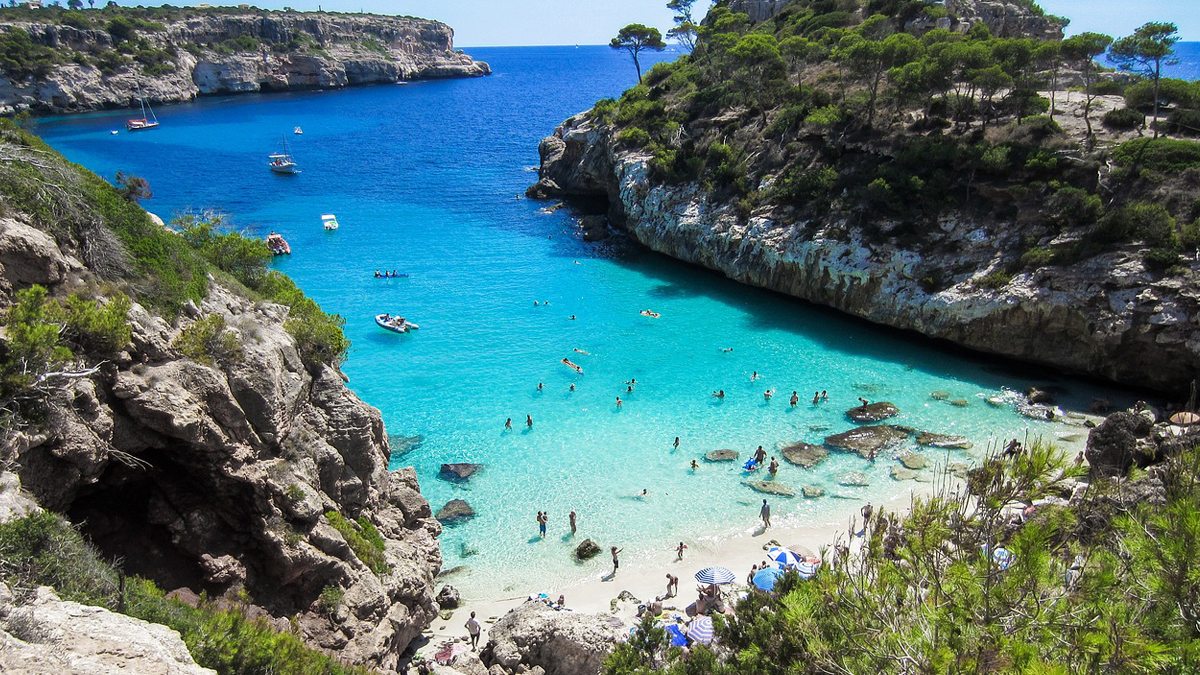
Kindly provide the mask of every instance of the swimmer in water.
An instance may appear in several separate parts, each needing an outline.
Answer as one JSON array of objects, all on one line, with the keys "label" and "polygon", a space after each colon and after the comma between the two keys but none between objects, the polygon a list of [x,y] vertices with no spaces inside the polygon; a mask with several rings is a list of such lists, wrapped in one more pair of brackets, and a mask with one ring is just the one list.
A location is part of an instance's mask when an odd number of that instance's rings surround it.
[{"label": "swimmer in water", "polygon": [[790,406],[795,407],[799,401],[797,391],[794,390],[791,395],[790,400]]},{"label": "swimmer in water", "polygon": [[673,445],[674,449],[678,449],[678,448],[680,444],[680,437],[676,436],[674,440]]},{"label": "swimmer in water", "polygon": [[820,400],[818,392],[814,392],[814,396],[812,402],[814,405],[818,404]]},{"label": "swimmer in water", "polygon": [[538,392],[542,392],[544,390],[544,386],[542,382],[537,383],[537,390]]},{"label": "swimmer in water", "polygon": [[574,392],[576,389],[574,382],[569,385],[569,390],[570,392]]},{"label": "swimmer in water", "polygon": [[774,393],[774,389],[769,389],[764,392],[764,399],[767,401],[771,400],[772,397]]},{"label": "swimmer in water", "polygon": [[622,399],[618,396],[617,398],[616,396],[616,408],[621,409],[623,405],[623,403]]},{"label": "swimmer in water", "polygon": [[725,396],[723,389],[717,391],[712,394],[712,397],[720,399],[723,399]]},{"label": "swimmer in water", "polygon": [[576,315],[573,314],[569,316],[569,320],[576,320]]},{"label": "swimmer in water", "polygon": [[722,352],[727,353],[731,352],[735,349],[731,347],[725,347],[721,349]]},{"label": "swimmer in water", "polygon": [[532,429],[533,425],[533,421],[531,415],[527,414],[527,418],[526,423],[527,428]]},{"label": "swimmer in water", "polygon": [[695,459],[691,460],[691,464],[690,468],[694,471],[698,469],[699,467],[697,462]]},{"label": "swimmer in water", "polygon": [[573,351],[580,354],[585,355],[590,355],[590,353],[584,350],[577,348],[573,348]]},{"label": "swimmer in water", "polygon": [[507,418],[504,426],[505,430],[511,430],[512,428],[512,422],[511,418]]},{"label": "swimmer in water", "polygon": [[757,381],[759,378],[757,371],[753,371],[750,379],[753,383],[753,381]]}]

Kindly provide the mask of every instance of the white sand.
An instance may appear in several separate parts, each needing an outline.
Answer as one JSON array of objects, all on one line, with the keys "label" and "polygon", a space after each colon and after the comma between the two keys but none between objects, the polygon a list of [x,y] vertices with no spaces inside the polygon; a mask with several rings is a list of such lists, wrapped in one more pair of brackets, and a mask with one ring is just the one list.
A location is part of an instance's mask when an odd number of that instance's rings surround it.
[{"label": "white sand", "polygon": [[[750,524],[742,533],[710,542],[690,543],[683,561],[678,562],[672,546],[666,546],[658,560],[622,561],[620,570],[614,579],[610,579],[611,566],[606,564],[602,572],[582,581],[535,589],[519,596],[480,600],[464,598],[462,606],[447,620],[435,620],[426,634],[431,640],[418,652],[428,656],[448,639],[461,639],[467,634],[464,625],[473,610],[485,628],[479,644],[486,644],[488,627],[505,613],[524,602],[530,594],[547,593],[554,600],[562,593],[570,610],[589,613],[609,612],[613,600],[624,590],[646,603],[666,594],[667,573],[679,577],[678,597],[664,600],[664,609],[676,609],[681,612],[697,598],[697,584],[692,576],[702,568],[717,565],[727,567],[738,575],[738,584],[744,586],[751,566],[765,561],[767,542],[776,541],[788,547],[803,549],[819,554],[824,549],[831,550],[835,543],[858,544],[858,538],[850,539],[851,521],[860,529],[859,505],[848,501],[840,522],[832,521],[812,524],[778,523],[764,530],[760,523]],[[875,505],[877,515],[881,507],[890,512],[906,512],[911,504],[912,496],[932,489],[930,484],[917,484],[912,491],[899,495],[887,503]],[[607,563],[611,558],[605,549],[595,559]],[[633,622],[632,615],[623,617]]]}]

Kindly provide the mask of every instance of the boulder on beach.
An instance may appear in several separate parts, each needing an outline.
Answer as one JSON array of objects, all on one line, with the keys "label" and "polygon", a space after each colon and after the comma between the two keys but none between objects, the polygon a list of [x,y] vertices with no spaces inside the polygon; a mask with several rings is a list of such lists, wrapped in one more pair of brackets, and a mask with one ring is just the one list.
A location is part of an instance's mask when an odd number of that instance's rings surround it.
[{"label": "boulder on beach", "polygon": [[914,470],[919,470],[924,468],[928,465],[928,461],[926,457],[917,453],[911,452],[904,452],[898,459],[906,468]]},{"label": "boulder on beach", "polygon": [[759,480],[761,481],[745,481],[744,484],[758,492],[777,496],[792,497],[796,494],[794,490],[787,485],[773,481]]},{"label": "boulder on beach", "polygon": [[853,487],[866,486],[870,484],[869,478],[864,472],[852,471],[841,476],[838,480],[840,485]]},{"label": "boulder on beach", "polygon": [[852,408],[846,411],[846,416],[855,422],[862,423],[870,423],[877,422],[894,417],[899,414],[899,410],[894,404],[885,401],[862,405]]},{"label": "boulder on beach", "polygon": [[1029,387],[1026,392],[1026,401],[1031,404],[1050,404],[1054,403],[1054,397],[1050,392],[1045,389],[1037,387]]},{"label": "boulder on beach", "polygon": [[734,461],[739,457],[738,452],[731,449],[720,449],[708,452],[705,456],[705,461],[713,462]]},{"label": "boulder on beach", "polygon": [[825,438],[825,445],[836,450],[857,453],[864,458],[868,458],[873,452],[877,455],[884,450],[897,446],[908,438],[910,434],[904,429],[890,425],[881,425],[856,428],[839,434],[829,436]]},{"label": "boulder on beach", "polygon": [[803,442],[797,442],[782,448],[781,452],[785,460],[792,464],[808,469],[812,468],[828,457],[828,452],[824,447]]},{"label": "boulder on beach", "polygon": [[932,433],[930,432],[921,432],[918,436],[917,441],[918,445],[947,449],[960,449],[964,450],[972,448],[973,444],[965,438],[961,436]]},{"label": "boulder on beach", "polygon": [[443,479],[457,482],[466,480],[479,471],[483,466],[482,464],[468,463],[447,463],[441,465],[439,477]]},{"label": "boulder on beach", "polygon": [[452,525],[464,522],[474,517],[475,513],[473,509],[466,500],[456,498],[449,501],[436,513],[435,518],[440,522],[447,525]]},{"label": "boulder on beach", "polygon": [[584,539],[576,548],[574,552],[575,557],[579,560],[589,560],[600,553],[601,549],[597,543],[590,539]]},{"label": "boulder on beach", "polygon": [[825,494],[825,490],[823,488],[816,486],[804,486],[802,489],[802,493],[805,498],[817,498],[821,497]]},{"label": "boulder on beach", "polygon": [[444,585],[436,597],[435,600],[441,610],[445,610],[459,607],[461,600],[461,594],[457,589],[450,585]]}]

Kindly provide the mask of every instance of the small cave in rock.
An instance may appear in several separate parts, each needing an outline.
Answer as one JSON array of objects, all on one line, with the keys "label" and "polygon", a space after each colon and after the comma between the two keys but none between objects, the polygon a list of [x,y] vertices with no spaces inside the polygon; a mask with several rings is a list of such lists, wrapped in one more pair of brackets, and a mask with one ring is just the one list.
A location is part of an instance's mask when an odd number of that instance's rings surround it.
[{"label": "small cave in rock", "polygon": [[71,521],[79,524],[83,532],[100,550],[106,558],[117,561],[125,573],[149,578],[165,590],[187,587],[197,591],[210,590],[203,582],[203,573],[196,560],[175,545],[168,527],[164,486],[172,469],[162,465],[162,456],[156,456],[152,468],[133,467],[114,461],[95,484],[83,488],[65,513]]}]

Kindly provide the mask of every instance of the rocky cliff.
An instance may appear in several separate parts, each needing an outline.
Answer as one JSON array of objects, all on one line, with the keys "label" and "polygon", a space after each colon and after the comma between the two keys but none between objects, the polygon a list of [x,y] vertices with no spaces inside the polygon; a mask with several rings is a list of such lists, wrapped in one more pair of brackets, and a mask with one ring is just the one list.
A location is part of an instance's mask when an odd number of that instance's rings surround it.
[{"label": "rocky cliff", "polygon": [[[652,250],[720,272],[736,281],[777,291],[885,325],[911,330],[976,350],[1155,389],[1181,391],[1200,374],[1200,290],[1182,278],[1166,278],[1149,270],[1136,251],[1112,252],[1062,267],[1044,267],[1014,275],[1002,289],[988,289],[982,282],[1021,249],[1024,232],[1007,222],[964,213],[946,215],[916,244],[878,233],[877,223],[863,224],[845,216],[796,220],[767,213],[746,218],[731,201],[713,195],[697,182],[669,184],[651,180],[650,155],[620,146],[613,138],[613,130],[584,114],[572,117],[541,143],[540,181],[529,191],[532,196],[607,199],[610,220]],[[930,288],[930,278],[938,278],[940,288]]]},{"label": "rocky cliff", "polygon": [[[106,557],[123,562],[124,572],[146,577],[184,597],[229,597],[253,607],[252,611],[351,662],[390,669],[436,613],[432,582],[442,563],[436,538],[440,530],[411,470],[388,471],[389,445],[379,412],[354,396],[337,369],[305,357],[287,328],[289,308],[237,293],[210,276],[207,295],[174,317],[134,300],[127,316],[133,339],[121,350],[49,392],[37,414],[14,420],[6,409],[0,461],[0,520],[21,516],[31,508],[22,493],[79,524]],[[132,256],[99,224],[82,237],[60,223],[49,232],[36,225],[45,219],[21,212],[7,193],[0,196],[6,215],[0,219],[0,307],[9,308],[16,292],[37,283],[59,298],[70,292],[112,294],[117,287],[135,290],[147,282],[121,270]],[[216,320],[225,327],[224,339],[237,347],[218,360],[184,356],[177,338],[199,322]],[[99,272],[93,265],[98,244],[118,263]],[[48,202],[61,210],[70,194],[54,185]],[[14,328],[8,323],[1,350],[8,364]],[[34,162],[48,172],[56,161],[47,152]],[[0,143],[0,154],[11,160],[21,148]]]},{"label": "rocky cliff", "polygon": [[0,14],[0,33],[24,32],[35,46],[51,47],[57,54],[23,72],[8,72],[0,76],[0,113],[26,109],[38,112],[69,112],[136,105],[139,91],[153,102],[182,102],[202,95],[268,91],[340,88],[353,85],[439,78],[489,75],[490,67],[453,48],[453,29],[439,22],[406,17],[350,14],[249,11],[239,12],[193,9],[170,12],[161,22],[139,17],[134,9],[132,29],[115,26],[105,12],[74,12],[81,27],[37,20],[35,13],[16,22]]}]

